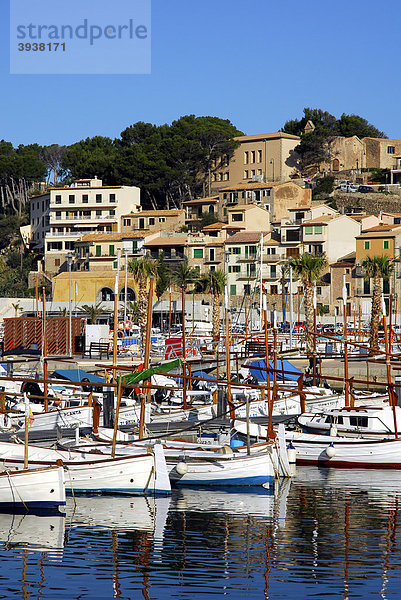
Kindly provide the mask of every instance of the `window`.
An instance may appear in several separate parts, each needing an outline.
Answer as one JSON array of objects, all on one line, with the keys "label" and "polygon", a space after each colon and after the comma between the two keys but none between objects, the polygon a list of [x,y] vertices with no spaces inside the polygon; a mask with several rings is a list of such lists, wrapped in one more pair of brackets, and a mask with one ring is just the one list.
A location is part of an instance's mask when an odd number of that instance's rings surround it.
[{"label": "window", "polygon": [[118,267],[118,261],[114,261],[113,264],[113,269],[117,269]]},{"label": "window", "polygon": [[230,294],[231,296],[235,296],[236,294],[236,285],[234,284],[235,285],[230,285]]},{"label": "window", "polygon": [[100,245],[96,245],[95,250],[96,255],[97,257],[101,256],[101,247]]},{"label": "window", "polygon": [[68,241],[66,242],[65,243],[65,249],[68,250],[74,250],[74,242],[70,242]]},{"label": "window", "polygon": [[109,201],[112,202],[116,202],[116,195],[114,193],[110,193],[109,196]]},{"label": "window", "polygon": [[213,212],[214,214],[214,207],[213,205],[209,205],[208,210],[208,212],[212,214]]},{"label": "window", "polygon": [[96,209],[96,216],[100,216],[101,218],[102,214],[102,211],[98,209],[97,211]]},{"label": "window", "polygon": [[253,170],[252,168],[251,172],[251,176],[254,177],[256,173],[254,168]]},{"label": "window", "polygon": [[385,249],[389,249],[389,240],[384,240],[383,243],[383,248]]},{"label": "window", "polygon": [[56,267],[59,267],[60,265],[60,259],[55,259],[54,263]]},{"label": "window", "polygon": [[215,259],[215,250],[214,248],[210,248],[209,251],[209,259],[210,261],[214,261]]},{"label": "window", "polygon": [[251,293],[251,286],[249,284],[245,284],[247,285],[244,285],[244,294],[246,295],[250,295]]},{"label": "window", "polygon": [[258,169],[258,176],[262,176],[262,169]]},{"label": "window", "polygon": [[262,151],[260,150],[258,150],[258,161],[256,162],[261,163],[262,161]]},{"label": "window", "polygon": [[229,172],[225,172],[224,175],[224,179],[225,181],[229,181]]},{"label": "window", "polygon": [[161,217],[160,219],[159,217],[159,223],[165,223],[166,219],[165,217]]},{"label": "window", "polygon": [[247,179],[249,178],[249,174],[248,170],[244,170],[244,177],[242,178]]},{"label": "window", "polygon": [[346,274],[349,274],[350,273],[350,269],[348,268],[346,268],[345,271]]},{"label": "window", "polygon": [[394,154],[395,152],[395,147],[393,146],[388,146],[387,149],[387,153],[390,154]]},{"label": "window", "polygon": [[86,194],[82,195],[82,203],[88,203],[88,196],[89,195]]},{"label": "window", "polygon": [[314,227],[314,233],[317,234],[322,234],[322,226],[320,225],[318,225]]},{"label": "window", "polygon": [[249,263],[246,265],[247,269],[247,276],[250,277],[255,277],[256,275],[256,265],[252,263],[250,265]]},{"label": "window", "polygon": [[278,293],[278,286],[276,285],[271,285],[270,288],[270,295],[277,295]]},{"label": "window", "polygon": [[251,163],[255,163],[256,162],[255,158],[256,160],[256,153],[255,151],[251,151]]},{"label": "window", "polygon": [[383,294],[389,294],[390,292],[389,279],[383,279]]},{"label": "window", "polygon": [[232,215],[232,221],[235,222],[243,221],[243,214],[241,213],[235,213],[233,214]]},{"label": "window", "polygon": [[365,250],[369,250],[370,248],[370,241],[365,241],[364,244],[364,248]]},{"label": "window", "polygon": [[313,233],[313,227],[311,226],[305,226],[304,231],[306,235],[314,234]]},{"label": "window", "polygon": [[149,218],[149,221],[148,222],[149,226],[154,225],[155,225],[155,218]]},{"label": "window", "polygon": [[264,204],[264,206],[265,210],[270,211],[270,204]]},{"label": "window", "polygon": [[240,273],[240,265],[232,265],[234,266],[230,266],[228,270],[230,274],[231,273]]},{"label": "window", "polygon": [[225,208],[227,207],[223,208],[223,216],[227,216],[227,208]]},{"label": "window", "polygon": [[61,215],[62,215],[61,211],[56,211],[55,214],[56,219],[60,219],[62,218]]},{"label": "window", "polygon": [[101,203],[102,201],[102,195],[100,194],[96,194],[96,203]]},{"label": "window", "polygon": [[246,150],[246,152],[244,152],[244,164],[248,164],[249,160],[249,154]]},{"label": "window", "polygon": [[223,181],[223,173],[221,172],[219,172],[218,176],[219,174],[219,181]]},{"label": "window", "polygon": [[203,258],[203,249],[201,248],[199,249],[194,249],[193,254],[193,258]]},{"label": "window", "polygon": [[109,255],[111,256],[115,256],[115,246],[113,245],[109,245]]},{"label": "window", "polygon": [[[322,293],[322,288],[319,286],[317,286],[316,290],[316,294],[320,296]],[[348,295],[348,292],[347,293]]]},{"label": "window", "polygon": [[263,196],[266,197],[270,197],[271,195],[271,189],[266,189],[264,190],[263,191]]},{"label": "window", "polygon": [[123,225],[126,226],[131,226],[131,219],[124,219],[123,221]]},{"label": "window", "polygon": [[61,204],[61,195],[56,195],[55,198],[55,204]]},{"label": "window", "polygon": [[75,204],[75,195],[69,195],[69,204]]},{"label": "window", "polygon": [[114,209],[110,209],[109,212],[109,216],[115,216],[115,211]]},{"label": "window", "polygon": [[145,227],[145,220],[144,218],[140,218],[139,221],[139,229],[144,229]]},{"label": "window", "polygon": [[276,265],[272,265],[270,268],[270,276],[271,278],[275,278],[277,276],[276,269]]},{"label": "window", "polygon": [[230,248],[229,249],[230,253],[234,254],[235,255],[240,255],[241,253],[241,248],[239,247],[232,247]]},{"label": "window", "polygon": [[367,295],[370,295],[370,280],[364,279],[363,288],[363,293]]},{"label": "window", "polygon": [[47,247],[48,251],[61,251],[62,249],[62,242],[51,242],[47,244]]}]

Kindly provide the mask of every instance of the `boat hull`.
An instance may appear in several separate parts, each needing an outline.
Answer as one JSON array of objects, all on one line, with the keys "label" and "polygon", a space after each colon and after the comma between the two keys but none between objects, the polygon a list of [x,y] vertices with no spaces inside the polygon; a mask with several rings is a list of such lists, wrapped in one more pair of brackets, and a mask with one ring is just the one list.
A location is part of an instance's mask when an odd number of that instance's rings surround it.
[{"label": "boat hull", "polygon": [[57,466],[47,468],[5,472],[0,474],[0,506],[1,510],[18,508],[33,509],[55,509],[66,504],[64,472],[62,468]]}]

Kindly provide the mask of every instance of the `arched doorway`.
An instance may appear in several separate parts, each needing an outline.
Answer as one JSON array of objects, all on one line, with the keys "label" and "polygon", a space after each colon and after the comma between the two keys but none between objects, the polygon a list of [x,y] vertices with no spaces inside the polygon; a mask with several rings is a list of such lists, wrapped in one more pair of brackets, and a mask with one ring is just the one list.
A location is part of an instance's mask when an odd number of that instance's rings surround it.
[{"label": "arched doorway", "polygon": [[340,162],[338,158],[334,158],[332,162],[332,170],[335,171],[339,171],[340,169]]},{"label": "arched doorway", "polygon": [[[130,287],[127,287],[127,302],[132,302],[136,301],[136,295],[135,291]],[[119,295],[119,301],[125,302],[125,288],[121,288]]]},{"label": "arched doorway", "polygon": [[114,293],[111,288],[105,287],[100,290],[101,301],[114,301]]}]

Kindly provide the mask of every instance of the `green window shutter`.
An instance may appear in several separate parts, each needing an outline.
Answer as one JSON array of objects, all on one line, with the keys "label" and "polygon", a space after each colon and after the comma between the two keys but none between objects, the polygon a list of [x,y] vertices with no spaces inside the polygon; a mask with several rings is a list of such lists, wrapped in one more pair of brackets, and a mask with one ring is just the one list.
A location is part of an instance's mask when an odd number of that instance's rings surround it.
[{"label": "green window shutter", "polygon": [[193,257],[196,258],[203,258],[203,249],[194,249],[194,252]]},{"label": "green window shutter", "polygon": [[370,243],[369,241],[365,241],[364,244],[364,249],[366,250],[370,249]]},{"label": "green window shutter", "polygon": [[308,235],[313,233],[313,227],[311,226],[305,226],[305,234],[307,234]]},{"label": "green window shutter", "polygon": [[230,285],[230,294],[231,296],[235,296],[236,294],[236,285]]},{"label": "green window shutter", "polygon": [[96,255],[97,257],[101,256],[101,247],[102,246],[98,245],[96,247]]},{"label": "green window shutter", "polygon": [[114,245],[109,245],[109,254],[110,256],[114,256],[115,254],[115,249]]},{"label": "green window shutter", "polygon": [[248,258],[249,254],[249,247],[247,246],[245,246],[245,258]]},{"label": "green window shutter", "polygon": [[384,240],[383,244],[383,248],[385,249],[389,249],[389,242],[388,240]]},{"label": "green window shutter", "polygon": [[134,249],[136,250],[138,246],[138,244],[137,240],[133,240],[133,249]]},{"label": "green window shutter", "polygon": [[315,225],[314,232],[316,234],[322,234],[322,226],[320,225],[316,226]]},{"label": "green window shutter", "polygon": [[113,264],[113,268],[116,269],[118,268],[118,261],[114,261]]},{"label": "green window shutter", "polygon": [[224,208],[223,211],[223,215],[226,216],[227,216],[227,208]]}]

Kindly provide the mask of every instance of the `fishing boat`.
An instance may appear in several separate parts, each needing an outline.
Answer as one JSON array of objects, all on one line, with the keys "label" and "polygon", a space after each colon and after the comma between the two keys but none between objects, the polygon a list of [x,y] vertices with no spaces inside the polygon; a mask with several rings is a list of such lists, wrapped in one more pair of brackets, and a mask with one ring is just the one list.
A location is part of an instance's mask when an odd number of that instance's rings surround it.
[{"label": "fishing boat", "polygon": [[336,433],[348,437],[358,437],[378,439],[394,437],[394,423],[396,420],[398,433],[401,435],[401,410],[400,406],[392,407],[388,405],[381,408],[365,406],[349,408],[349,407],[312,414],[310,412],[300,415],[297,419],[298,424],[306,431],[312,433]]},{"label": "fishing boat", "polygon": [[[303,465],[313,465],[323,467],[378,469],[401,469],[401,439],[390,439],[376,440],[361,438],[352,438],[305,433],[286,430],[286,439],[291,449],[296,451],[296,463]],[[267,433],[267,427],[252,422],[249,427],[252,438],[263,439]],[[235,430],[245,436],[246,430],[246,423],[237,420],[234,425]]]},{"label": "fishing boat", "polygon": [[23,509],[27,510],[34,509],[56,509],[66,503],[64,471],[62,467],[56,465],[42,468],[36,468],[24,469],[20,471],[12,470],[6,470],[0,473],[0,509]]},{"label": "fishing boat", "polygon": [[[57,460],[62,460],[66,472],[65,483],[67,491],[75,493],[104,493],[138,495],[169,495],[171,491],[163,449],[160,444],[155,444],[153,448],[145,449],[137,449],[128,456],[119,456],[113,457],[87,452],[64,451],[34,446],[28,446],[28,459],[31,466],[37,468],[54,465]],[[0,464],[4,468],[23,469],[25,446],[6,442],[0,442]]]}]

